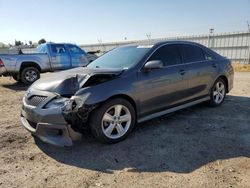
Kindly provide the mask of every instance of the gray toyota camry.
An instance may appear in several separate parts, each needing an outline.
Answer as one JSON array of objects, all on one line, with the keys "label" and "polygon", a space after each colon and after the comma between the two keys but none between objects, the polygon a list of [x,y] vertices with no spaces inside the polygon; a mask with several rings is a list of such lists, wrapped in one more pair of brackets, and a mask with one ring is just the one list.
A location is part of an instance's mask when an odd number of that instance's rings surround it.
[{"label": "gray toyota camry", "polygon": [[145,121],[181,109],[200,103],[205,102],[214,107],[222,104],[226,94],[233,88],[233,68],[230,61],[211,50],[199,44],[190,42],[180,41],[166,41],[149,46],[147,45],[131,45],[117,48],[105,54],[85,67],[73,69],[51,74],[42,78],[34,83],[27,91],[23,99],[21,118],[22,125],[35,136],[48,143],[61,146],[71,146],[74,140],[78,139],[83,131],[88,130],[100,141],[106,143],[115,143],[125,139],[133,129],[136,123]]}]

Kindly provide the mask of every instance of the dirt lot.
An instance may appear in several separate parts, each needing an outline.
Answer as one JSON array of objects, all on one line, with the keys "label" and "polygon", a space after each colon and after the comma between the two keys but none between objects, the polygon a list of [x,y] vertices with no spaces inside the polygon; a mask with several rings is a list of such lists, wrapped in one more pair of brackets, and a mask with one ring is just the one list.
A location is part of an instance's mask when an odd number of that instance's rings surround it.
[{"label": "dirt lot", "polygon": [[70,148],[57,148],[43,143],[34,139],[20,124],[19,119],[21,99],[26,88],[17,84],[9,78],[0,78],[0,187],[84,187],[193,187],[250,187],[250,73],[235,73],[235,86],[221,107],[215,108],[209,108],[203,104],[177,112],[167,116],[139,125],[129,138],[123,142],[113,145],[104,145],[97,142],[89,135],[84,135],[83,141]]}]

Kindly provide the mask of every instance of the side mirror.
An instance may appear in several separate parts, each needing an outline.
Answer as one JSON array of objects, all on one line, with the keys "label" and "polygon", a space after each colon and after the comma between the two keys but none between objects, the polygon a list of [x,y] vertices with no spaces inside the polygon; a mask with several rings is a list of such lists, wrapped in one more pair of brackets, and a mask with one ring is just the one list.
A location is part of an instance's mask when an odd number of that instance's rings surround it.
[{"label": "side mirror", "polygon": [[144,70],[148,71],[154,69],[160,69],[164,67],[163,62],[159,60],[155,60],[151,61],[148,61],[144,66]]}]

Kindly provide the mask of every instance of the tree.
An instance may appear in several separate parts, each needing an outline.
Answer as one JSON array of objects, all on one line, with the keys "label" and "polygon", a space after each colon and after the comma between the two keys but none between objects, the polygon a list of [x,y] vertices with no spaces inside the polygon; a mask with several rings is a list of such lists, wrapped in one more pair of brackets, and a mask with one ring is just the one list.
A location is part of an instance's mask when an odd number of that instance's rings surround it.
[{"label": "tree", "polygon": [[22,42],[20,41],[15,40],[15,46],[21,46],[22,44]]},{"label": "tree", "polygon": [[32,45],[32,41],[29,41],[29,45]]},{"label": "tree", "polygon": [[43,37],[42,40],[41,38],[38,42],[39,45],[47,42],[46,41]]}]

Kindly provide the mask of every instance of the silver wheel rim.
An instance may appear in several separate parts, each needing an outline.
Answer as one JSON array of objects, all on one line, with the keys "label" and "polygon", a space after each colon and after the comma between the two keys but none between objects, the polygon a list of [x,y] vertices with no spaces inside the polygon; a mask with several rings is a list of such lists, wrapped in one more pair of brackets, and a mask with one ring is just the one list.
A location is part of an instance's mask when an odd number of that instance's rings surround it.
[{"label": "silver wheel rim", "polygon": [[29,71],[25,72],[25,79],[29,82],[34,82],[37,78],[37,73],[33,70],[27,70]]},{"label": "silver wheel rim", "polygon": [[122,105],[118,104],[120,105],[115,105],[110,107],[104,114],[102,120],[102,130],[105,135],[106,136],[111,139],[116,139],[120,138],[124,135],[126,134],[126,133],[129,129],[131,125],[131,118],[132,120],[131,114],[128,108],[123,105]]},{"label": "silver wheel rim", "polygon": [[223,82],[219,81],[218,81],[215,86],[213,92],[213,97],[214,101],[216,104],[220,104],[223,100],[225,95],[225,87]]}]

